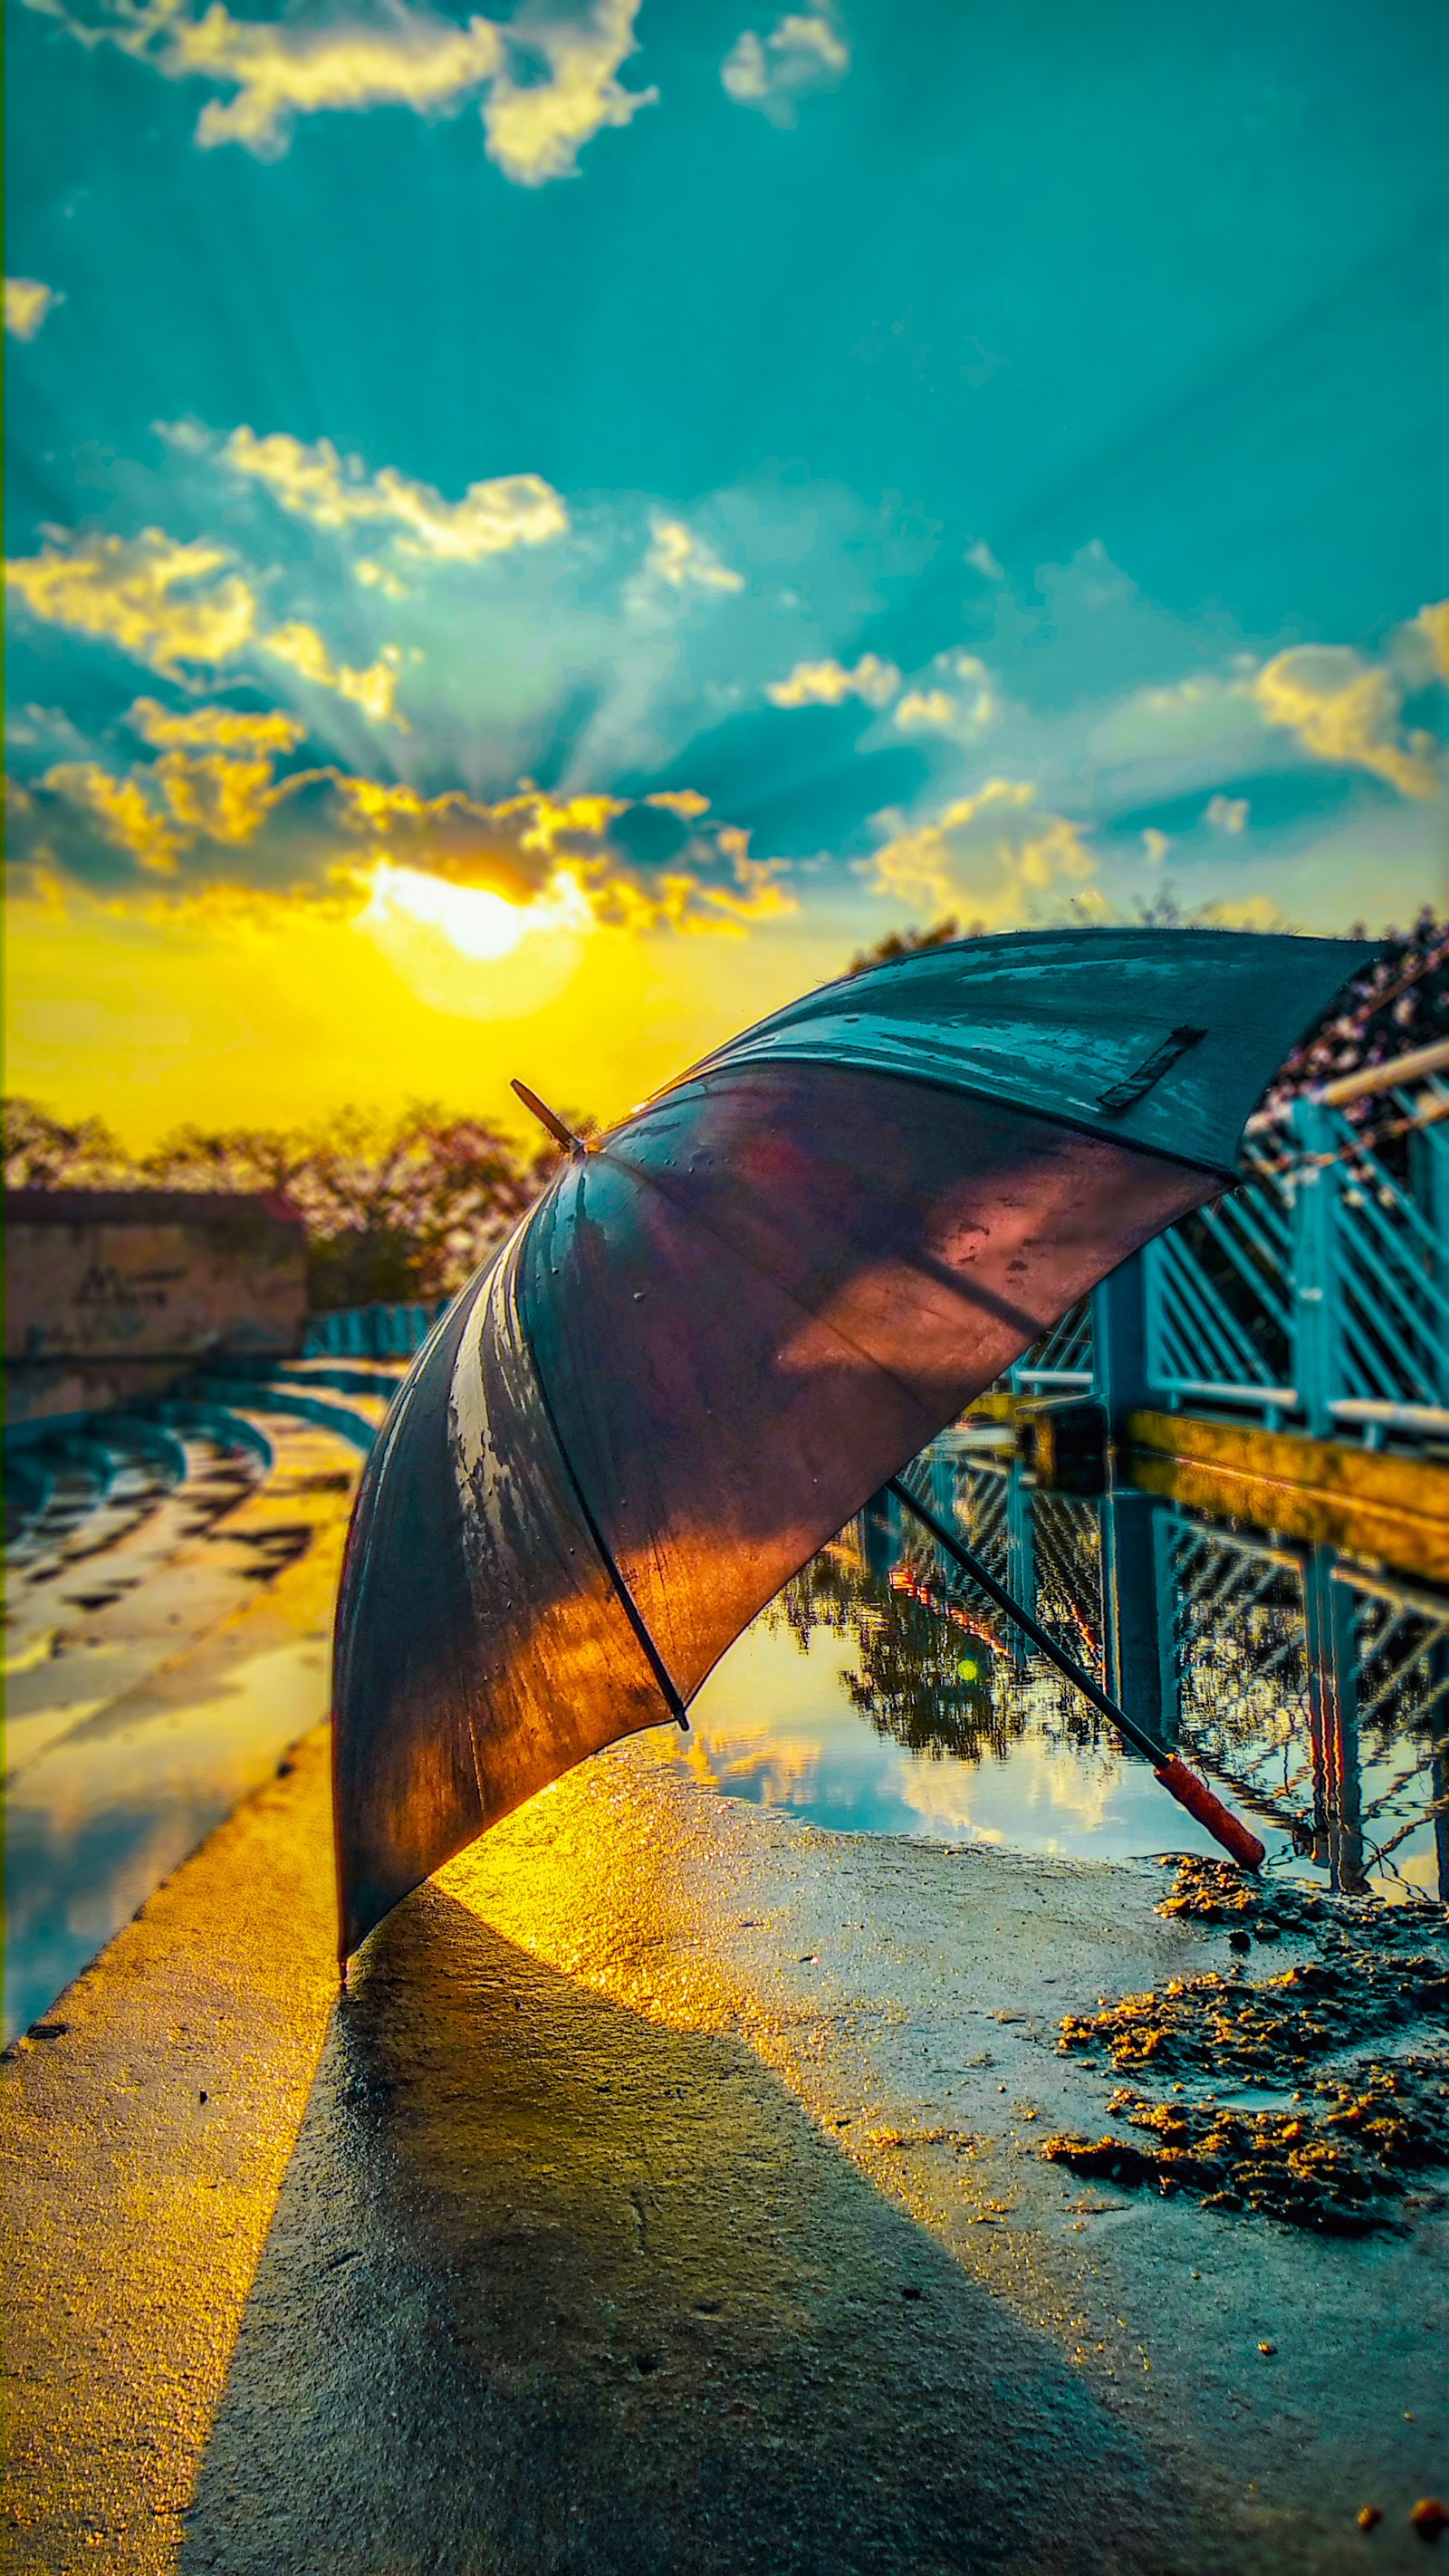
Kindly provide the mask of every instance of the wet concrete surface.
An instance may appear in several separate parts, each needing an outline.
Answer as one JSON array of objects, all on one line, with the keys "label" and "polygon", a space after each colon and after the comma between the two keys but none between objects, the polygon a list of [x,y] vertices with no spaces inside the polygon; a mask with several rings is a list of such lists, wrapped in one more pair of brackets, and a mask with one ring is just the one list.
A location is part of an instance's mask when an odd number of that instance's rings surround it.
[{"label": "wet concrete surface", "polygon": [[330,1695],[330,1632],[338,1569],[359,1464],[356,1451],[313,1425],[272,1417],[272,1463],[263,1478],[233,1458],[206,1468],[203,1444],[191,1444],[196,1473],[170,1494],[134,1505],[130,1525],[117,1535],[114,1507],[89,1516],[68,1547],[19,1566],[8,1587],[6,1679],[5,2034],[28,2026],[194,1846],[270,1773],[280,1753],[324,1718]]},{"label": "wet concrete surface", "polygon": [[[1254,2571],[1424,2567],[1408,2509],[1449,2482],[1449,2215],[1431,2190],[1396,2230],[1351,2242],[1076,2179],[1036,2153],[1045,2132],[1107,2126],[1112,2075],[1056,2048],[1060,2018],[1233,1960],[1227,1924],[1159,1915],[1164,1873],[828,1832],[712,1794],[647,1737],[587,1763],[463,1855],[378,1931],[334,2009],[324,1737],[320,1733],[159,1892],[6,2067],[12,2401],[9,2563],[26,2570],[102,2567],[389,2576],[884,2570]],[[1386,2518],[1367,2542],[1354,2517],[1376,2502]]]}]

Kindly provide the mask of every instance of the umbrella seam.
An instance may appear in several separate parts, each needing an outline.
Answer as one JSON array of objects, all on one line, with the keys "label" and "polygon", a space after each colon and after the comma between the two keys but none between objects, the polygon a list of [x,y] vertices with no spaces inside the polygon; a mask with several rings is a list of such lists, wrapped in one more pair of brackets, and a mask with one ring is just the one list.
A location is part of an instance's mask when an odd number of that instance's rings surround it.
[{"label": "umbrella seam", "polygon": [[[600,1557],[601,1563],[651,1668],[669,1712],[670,1720],[688,1731],[686,1705],[596,1519],[560,1430],[539,1358],[524,1319],[521,1293],[517,1302],[518,1323],[548,1427],[586,1527]],[[532,1219],[524,1231],[524,1240],[532,1228]],[[558,1196],[558,1184],[548,1197]],[[518,1286],[522,1289],[522,1259]]]}]

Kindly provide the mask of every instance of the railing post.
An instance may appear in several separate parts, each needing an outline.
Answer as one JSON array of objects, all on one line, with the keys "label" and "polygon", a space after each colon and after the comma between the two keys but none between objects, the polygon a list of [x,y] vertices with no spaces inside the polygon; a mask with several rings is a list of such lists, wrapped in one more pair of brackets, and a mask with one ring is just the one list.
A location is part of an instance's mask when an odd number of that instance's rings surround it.
[{"label": "railing post", "polygon": [[1303,1095],[1293,1103],[1292,1132],[1299,1159],[1294,1178],[1293,1289],[1293,1377],[1309,1435],[1326,1438],[1333,1430],[1332,1401],[1348,1390],[1340,1384],[1338,1297],[1339,1292],[1336,1235],[1343,1175],[1341,1165],[1332,1159],[1334,1140],[1332,1114],[1319,1102]]},{"label": "railing post", "polygon": [[1092,1292],[1094,1394],[1105,1409],[1109,1441],[1118,1446],[1125,1440],[1127,1415],[1147,1402],[1147,1272],[1143,1254],[1138,1252],[1119,1265]]},{"label": "railing post", "polygon": [[[1021,1465],[1014,1459],[1008,1468],[1006,1502],[1007,1584],[1015,1599],[1035,1618],[1037,1611],[1034,1510],[1034,1488],[1027,1484]],[[1014,1675],[1019,1678],[1027,1675],[1032,1650],[1022,1630],[1012,1621],[1008,1648]]]},{"label": "railing post", "polygon": [[1169,1744],[1176,1743],[1179,1723],[1171,1570],[1159,1527],[1163,1515],[1154,1495],[1110,1489],[1101,1502],[1102,1571],[1106,1688],[1144,1727]]},{"label": "railing post", "polygon": [[[1430,1280],[1441,1294],[1449,1293],[1449,1118],[1420,1128],[1410,1137],[1410,1177],[1412,1194],[1425,1219],[1431,1233]],[[1443,1331],[1432,1307],[1426,1323],[1433,1375],[1432,1400],[1449,1407],[1449,1332]]]},{"label": "railing post", "polygon": [[1333,1575],[1334,1550],[1317,1543],[1309,1551],[1304,1570],[1314,1808],[1315,1861],[1329,1868],[1331,1885],[1338,1893],[1361,1894],[1365,1890],[1358,1718],[1358,1654],[1352,1589]]}]

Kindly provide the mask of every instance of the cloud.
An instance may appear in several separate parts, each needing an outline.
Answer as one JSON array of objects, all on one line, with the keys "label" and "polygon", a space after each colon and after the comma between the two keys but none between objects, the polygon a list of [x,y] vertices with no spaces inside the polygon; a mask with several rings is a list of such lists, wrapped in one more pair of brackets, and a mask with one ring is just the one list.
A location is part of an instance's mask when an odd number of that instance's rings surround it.
[{"label": "cloud", "polygon": [[[936,685],[911,688],[900,700],[892,720],[903,731],[940,731],[963,743],[974,740],[996,723],[1003,710],[987,668],[977,657],[962,651],[950,651],[937,656],[932,669],[937,676]],[[956,683],[955,689],[939,685],[941,677]]]},{"label": "cloud", "polygon": [[721,65],[721,84],[733,102],[760,111],[777,127],[788,128],[797,124],[799,97],[832,89],[850,72],[851,52],[832,15],[822,12],[783,15],[764,40],[753,29],[742,32]]},{"label": "cloud", "polygon": [[278,710],[250,713],[218,705],[179,712],[166,709],[155,700],[144,696],[133,703],[124,720],[151,747],[285,753],[295,749],[308,730],[303,722]]},{"label": "cloud", "polygon": [[361,709],[370,720],[408,729],[394,705],[400,654],[390,646],[366,669],[336,665],[316,628],[301,620],[259,634],[257,596],[223,549],[208,539],[179,544],[154,527],[132,539],[95,534],[48,543],[39,556],[11,561],[6,567],[8,583],[35,616],[96,641],[109,643],[170,679],[185,681],[184,664],[220,666],[245,652],[260,652],[291,667],[307,683],[332,690]]},{"label": "cloud", "polygon": [[1428,642],[1438,676],[1449,682],[1449,598],[1422,607],[1412,624]]},{"label": "cloud", "polygon": [[894,722],[903,730],[920,729],[949,731],[957,712],[957,703],[949,693],[939,689],[925,691],[911,690],[903,696],[895,712]]},{"label": "cloud", "polygon": [[191,754],[179,750],[166,752],[154,765],[152,775],[178,825],[196,838],[224,845],[241,846],[253,840],[277,803],[279,791],[274,789],[272,764],[266,757],[232,758],[220,753]]},{"label": "cloud", "polygon": [[994,928],[1028,919],[1035,905],[1067,884],[1079,889],[1073,899],[1076,908],[1098,909],[1096,890],[1088,885],[1097,864],[1076,823],[1036,807],[1036,788],[1022,781],[994,777],[973,795],[951,802],[933,819],[911,826],[898,817],[885,817],[892,834],[867,865],[873,891],[904,903],[928,905],[938,910],[964,909]]},{"label": "cloud", "polygon": [[574,173],[579,149],[604,126],[626,127],[641,106],[658,102],[658,91],[625,91],[614,77],[621,63],[636,50],[634,26],[639,0],[599,0],[582,18],[559,20],[540,7],[521,10],[507,28],[510,56],[526,72],[546,63],[549,78],[499,76],[493,83],[483,112],[488,151],[507,176],[522,184],[536,185]]},{"label": "cloud", "polygon": [[218,664],[239,654],[256,636],[257,602],[246,581],[229,569],[227,552],[206,539],[180,545],[153,526],[132,540],[98,533],[49,543],[39,555],[6,564],[7,583],[36,617],[94,640],[110,643],[167,676],[177,677],[182,664]]},{"label": "cloud", "polygon": [[1210,828],[1219,829],[1231,835],[1240,835],[1245,828],[1250,812],[1249,799],[1232,799],[1221,793],[1215,793],[1204,810],[1203,820]]},{"label": "cloud", "polygon": [[87,45],[110,41],[172,80],[198,79],[234,93],[203,108],[194,139],[203,150],[236,142],[264,160],[286,153],[296,117],[395,106],[423,116],[453,112],[480,91],[488,154],[511,180],[531,186],[574,174],[579,151],[603,126],[625,126],[658,93],[624,91],[614,75],[636,47],[633,29],[638,0],[602,0],[565,14],[541,5],[525,6],[504,26],[476,14],[462,24],[398,0],[369,17],[238,19],[218,0],[194,18],[175,0],[115,0],[100,25],[84,25],[58,0],[31,0]]},{"label": "cloud", "polygon": [[[529,472],[472,484],[460,502],[448,504],[432,487],[408,479],[386,466],[369,480],[345,470],[333,444],[325,438],[311,447],[282,432],[259,438],[243,425],[228,438],[221,457],[233,470],[262,484],[284,510],[321,528],[340,531],[353,524],[390,523],[404,532],[394,539],[398,553],[414,558],[467,563],[523,545],[537,545],[567,533],[570,518],[561,497],[540,477]],[[387,576],[376,566],[357,565],[358,576],[386,588]]]},{"label": "cloud", "polygon": [[631,604],[641,604],[661,585],[682,592],[692,588],[735,593],[745,589],[744,576],[722,564],[711,548],[681,521],[658,511],[650,517],[651,545],[641,573],[629,590]]},{"label": "cloud", "polygon": [[867,652],[850,671],[832,658],[815,663],[799,662],[784,681],[767,684],[765,695],[779,708],[798,708],[810,705],[839,705],[850,695],[877,710],[887,704],[900,686],[901,674],[895,665]]},{"label": "cloud", "polygon": [[7,277],[4,281],[4,328],[8,334],[22,341],[33,341],[56,303],[64,300],[55,290],[40,281]]},{"label": "cloud", "polygon": [[668,812],[685,821],[694,820],[708,811],[710,800],[696,791],[688,789],[652,792],[641,801],[648,807]]},{"label": "cloud", "polygon": [[133,857],[141,868],[153,874],[173,874],[187,837],[175,829],[149,791],[148,784],[137,778],[117,778],[96,762],[59,763],[43,776],[40,785],[91,819],[106,842]]},{"label": "cloud", "polygon": [[171,719],[153,700],[131,710],[136,729],[153,741],[185,727],[193,738],[120,775],[97,760],[59,762],[13,800],[13,857],[51,881],[95,879],[99,850],[121,850],[134,861],[141,879],[109,897],[123,905],[156,901],[142,887],[160,876],[172,880],[169,907],[212,903],[227,895],[335,902],[353,919],[362,904],[398,912],[435,929],[454,923],[462,944],[509,929],[507,907],[529,907],[531,927],[564,921],[644,933],[661,930],[738,932],[798,910],[782,861],[753,859],[747,831],[703,821],[709,802],[693,790],[660,791],[646,802],[680,827],[666,864],[641,868],[619,828],[640,805],[626,796],[554,794],[530,785],[491,803],[456,788],[431,797],[412,786],[328,767],[276,777],[272,754],[293,747],[292,722],[279,716],[275,737],[263,740],[266,717],[233,719],[257,728],[240,749],[199,747],[204,723],[233,716],[222,708]]},{"label": "cloud", "polygon": [[1436,794],[1441,780],[1425,751],[1434,748],[1428,736],[1416,736],[1407,745],[1398,733],[1401,692],[1394,674],[1385,666],[1368,664],[1349,647],[1308,645],[1283,652],[1263,667],[1249,691],[1269,723],[1289,729],[1316,758],[1370,770],[1409,796],[1428,797]]},{"label": "cloud", "polygon": [[309,684],[333,690],[359,708],[374,723],[389,722],[405,732],[410,728],[395,708],[398,656],[394,649],[385,647],[380,658],[365,670],[335,666],[317,629],[302,620],[283,625],[260,639],[261,651],[291,667]]}]

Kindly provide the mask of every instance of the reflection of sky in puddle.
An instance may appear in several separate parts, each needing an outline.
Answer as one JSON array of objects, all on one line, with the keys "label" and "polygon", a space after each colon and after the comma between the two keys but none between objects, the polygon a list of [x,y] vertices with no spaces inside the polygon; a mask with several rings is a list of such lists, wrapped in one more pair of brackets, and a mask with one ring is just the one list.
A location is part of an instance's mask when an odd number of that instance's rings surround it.
[{"label": "reflection of sky in puddle", "polygon": [[329,1664],[324,1640],[304,1636],[248,1653],[223,1641],[48,1746],[9,1786],[5,1862],[7,1925],[5,2024],[7,2037],[40,2014],[191,1850],[271,1773],[278,1757],[325,1714]]},{"label": "reflection of sky in puddle", "polygon": [[1217,1847],[1157,1786],[1147,1764],[1118,1756],[1103,1744],[1085,1751],[1051,1740],[1044,1722],[1029,1727],[1002,1759],[989,1749],[979,1763],[950,1753],[913,1752],[878,1729],[852,1705],[845,1678],[858,1667],[854,1643],[818,1629],[804,1649],[787,1627],[766,1612],[724,1658],[690,1708],[693,1741],[678,1748],[697,1776],[729,1795],[788,1811],[832,1830],[898,1834],[951,1843],[981,1841],[1066,1857],[1112,1860],[1169,1849],[1215,1851]]},{"label": "reflection of sky in puddle", "polygon": [[[1432,1747],[1449,1709],[1449,1600],[1315,1548],[1235,1533],[1141,1495],[1105,1505],[1034,1490],[1007,1462],[973,1455],[966,1442],[927,1453],[938,1508],[1016,1591],[1024,1568],[1039,1617],[1103,1678],[1105,1514],[1111,1513],[1114,1586],[1133,1579],[1132,1552],[1149,1575],[1147,1628],[1138,1573],[1134,1663],[1120,1631],[1121,1690],[1147,1723],[1178,1727],[1178,1748],[1249,1818],[1267,1845],[1271,1866],[1320,1885],[1449,1896],[1429,1805],[1449,1787],[1449,1765]],[[1175,1849],[1214,1853],[1218,1846],[1159,1787],[1143,1759],[1122,1750],[1073,1689],[1038,1660],[1014,1661],[1000,1615],[882,1502],[805,1569],[719,1664],[691,1710],[695,1736],[679,1756],[721,1793],[790,1811],[823,1827],[957,1842],[981,1841],[1063,1857],[1115,1861]]]}]

